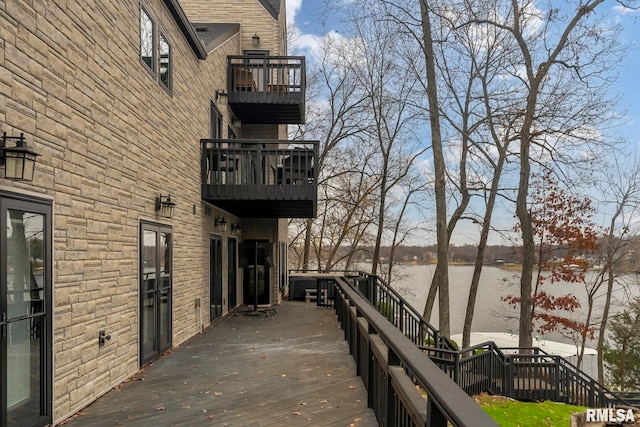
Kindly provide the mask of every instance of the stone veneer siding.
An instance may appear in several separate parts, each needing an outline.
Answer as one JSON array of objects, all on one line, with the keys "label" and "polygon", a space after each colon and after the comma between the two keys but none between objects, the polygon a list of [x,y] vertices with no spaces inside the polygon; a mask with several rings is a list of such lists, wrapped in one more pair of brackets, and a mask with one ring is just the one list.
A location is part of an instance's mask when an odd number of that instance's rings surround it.
[{"label": "stone veneer siding", "polygon": [[[201,329],[194,298],[201,297],[203,322],[208,324],[209,279],[209,235],[215,232],[212,219],[221,214],[215,208],[207,215],[200,193],[200,138],[209,137],[209,105],[216,91],[226,88],[226,56],[241,53],[241,44],[250,46],[250,35],[260,31],[262,47],[277,40],[274,21],[256,1],[243,0],[250,12],[251,28],[221,45],[202,62],[196,58],[162,0],[146,0],[142,2],[171,45],[172,91],[167,92],[139,61],[139,0],[48,1],[5,0],[0,7],[0,125],[10,134],[23,132],[33,148],[40,153],[33,183],[2,182],[2,187],[11,191],[37,193],[54,198],[54,211],[54,422],[60,422],[138,370],[138,267],[139,225],[142,220],[173,226],[173,345],[178,345]],[[277,245],[278,233],[273,220],[259,223],[244,220],[242,234],[272,235]],[[159,218],[154,209],[154,196],[170,193],[176,206],[173,220]],[[97,347],[97,331],[104,328],[112,338],[104,347]],[[230,117],[227,106],[217,105],[225,117],[225,129]],[[227,231],[223,234],[223,260],[226,264]],[[210,2],[205,2],[223,18],[226,8],[213,8]],[[238,221],[225,213],[228,223]],[[226,268],[222,270],[226,294]],[[231,16],[227,22],[239,22]]]}]

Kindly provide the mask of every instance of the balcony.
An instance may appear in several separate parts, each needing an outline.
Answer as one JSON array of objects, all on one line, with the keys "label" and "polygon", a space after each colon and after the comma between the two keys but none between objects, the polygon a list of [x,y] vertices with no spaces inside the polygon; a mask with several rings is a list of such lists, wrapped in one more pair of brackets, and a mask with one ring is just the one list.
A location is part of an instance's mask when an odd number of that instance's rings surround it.
[{"label": "balcony", "polygon": [[305,94],[306,90],[305,57],[275,56],[228,56],[228,102],[236,117],[246,124],[301,124],[305,122]]},{"label": "balcony", "polygon": [[317,142],[301,141],[294,144],[289,141],[263,140],[224,140],[202,139],[202,146],[202,199],[241,218],[310,218],[316,216],[317,196]]}]

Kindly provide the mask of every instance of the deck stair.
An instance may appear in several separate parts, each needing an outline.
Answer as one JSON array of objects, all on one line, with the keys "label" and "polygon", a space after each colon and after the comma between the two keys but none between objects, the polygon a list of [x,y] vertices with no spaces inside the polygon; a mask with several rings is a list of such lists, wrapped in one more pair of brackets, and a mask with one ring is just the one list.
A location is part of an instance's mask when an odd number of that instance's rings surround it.
[{"label": "deck stair", "polygon": [[594,408],[619,405],[640,406],[640,395],[631,396],[609,390],[561,356],[550,354],[538,347],[509,349],[510,354],[506,354],[491,341],[460,350],[450,341],[444,337],[392,288],[377,276],[359,272],[343,273],[339,275],[348,281],[358,291],[441,369],[446,373],[469,395],[487,392],[525,401],[549,400]]}]

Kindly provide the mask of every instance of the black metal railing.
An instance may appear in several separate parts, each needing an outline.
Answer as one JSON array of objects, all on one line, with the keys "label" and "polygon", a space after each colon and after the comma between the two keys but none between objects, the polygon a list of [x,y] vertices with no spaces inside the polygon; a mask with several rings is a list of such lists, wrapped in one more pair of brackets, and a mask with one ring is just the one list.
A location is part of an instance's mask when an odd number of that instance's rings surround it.
[{"label": "black metal railing", "polygon": [[[305,58],[301,56],[252,56],[229,56],[227,81],[228,89],[228,101],[238,118],[247,123],[304,123],[304,116],[306,81]],[[270,109],[252,109],[251,104],[263,106],[270,105]]]},{"label": "black metal railing", "polygon": [[[549,400],[592,407],[611,407],[617,404],[630,404],[628,400],[608,389],[562,357],[557,355],[550,355],[540,348],[499,348],[492,341],[464,349],[455,349],[451,342],[440,337],[421,344],[413,340],[433,361],[470,395],[486,391],[520,400]],[[377,276],[361,273],[361,281],[367,280],[368,288],[366,294],[371,304],[380,309],[381,301],[385,301],[383,307],[391,306],[400,313],[406,313],[406,302],[387,284]],[[411,323],[429,326],[423,326],[437,338],[439,332],[413,309]],[[393,323],[402,331],[402,322],[406,317],[395,315]],[[504,354],[503,350],[513,352],[516,354]]]},{"label": "black metal railing", "polygon": [[407,340],[405,334],[389,322],[387,317],[380,313],[353,284],[343,278],[335,278],[332,282],[334,289],[334,303],[337,314],[351,353],[368,394],[368,404],[373,410],[380,426],[419,426],[446,427],[450,425],[460,427],[493,427],[498,426],[479,406],[411,342]]},{"label": "black metal railing", "polygon": [[472,395],[487,391],[520,400],[530,401],[549,400],[591,407],[612,407],[619,404],[632,405],[640,402],[640,394],[611,391],[561,356],[551,355],[537,347],[526,348],[508,347],[500,348],[492,342],[487,342],[463,349],[455,349],[451,342],[439,336],[438,331],[418,313],[394,290],[379,277],[361,272],[349,272],[343,276],[372,306],[420,349],[437,366],[468,394]]},{"label": "black metal railing", "polygon": [[[285,217],[294,217],[299,214],[308,217],[315,215],[317,196],[317,167],[318,143],[307,141],[293,143],[286,141],[264,140],[224,140],[202,139],[201,175],[203,199],[211,202],[240,216],[246,216],[238,209],[253,209],[252,214],[261,213],[267,214],[270,209],[274,209],[277,215],[281,214]],[[238,201],[272,201],[291,202],[287,204],[262,205],[261,212],[254,211],[257,206],[249,204],[241,205]]]},{"label": "black metal railing", "polygon": [[423,318],[421,314],[416,310],[394,289],[377,276],[363,273],[353,274],[347,277],[362,293],[372,305],[411,340],[416,346],[427,345],[433,347],[454,350],[455,346],[445,337],[440,336],[439,331]]}]

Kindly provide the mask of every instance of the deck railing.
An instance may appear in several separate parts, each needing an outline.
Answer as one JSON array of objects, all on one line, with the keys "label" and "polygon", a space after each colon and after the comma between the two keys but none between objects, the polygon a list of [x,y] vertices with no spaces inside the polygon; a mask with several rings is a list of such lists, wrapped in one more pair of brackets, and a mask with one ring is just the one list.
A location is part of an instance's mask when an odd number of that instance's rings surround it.
[{"label": "deck railing", "polygon": [[631,405],[640,403],[640,394],[611,391],[561,356],[549,354],[538,347],[526,348],[500,348],[491,341],[463,349],[454,349],[451,342],[438,335],[438,331],[404,301],[402,297],[379,277],[361,272],[349,272],[343,276],[378,312],[398,329],[405,337],[410,339],[433,363],[470,396],[486,391],[520,400],[530,401],[549,400],[594,408],[615,406],[619,404]]},{"label": "deck railing", "polygon": [[496,423],[445,374],[393,325],[350,283],[343,278],[336,278],[331,282],[334,286],[334,306],[357,368],[368,394],[368,403],[373,410],[380,426],[419,426],[446,427],[450,425],[457,427],[497,427]]},{"label": "deck railing", "polygon": [[389,286],[378,276],[359,273],[347,277],[378,310],[416,345],[428,345],[432,347],[454,350],[454,345],[444,337],[440,336],[439,331],[423,318],[421,314],[416,310],[394,289]]},{"label": "deck railing", "polygon": [[[305,101],[306,81],[305,60],[304,56],[271,56],[245,55],[245,56],[228,56],[228,73],[227,77],[228,101],[238,118],[247,123],[305,123]],[[252,108],[252,104],[261,108]]]},{"label": "deck railing", "polygon": [[[317,197],[317,142],[305,141],[298,142],[267,140],[225,140],[201,139],[202,155],[201,162],[202,196],[204,200],[221,203],[225,201],[249,201],[253,200],[272,201],[299,201],[308,202],[300,212],[288,212],[295,213],[314,214]],[[220,207],[227,208],[226,204]]]},{"label": "deck railing", "polygon": [[[464,349],[454,349],[450,342],[441,338],[432,342],[416,343],[428,356],[464,390],[471,395],[486,391],[520,400],[550,400],[591,407],[611,407],[617,404],[630,404],[629,400],[602,385],[562,357],[557,355],[550,355],[540,348],[499,348],[492,341]],[[402,313],[406,310],[404,304],[395,291],[379,277],[362,273],[359,280],[367,280],[370,288],[366,293],[371,304],[380,308],[380,301],[388,301]],[[421,315],[417,314],[418,319],[412,321],[426,324],[425,329],[436,331],[432,334],[437,337],[437,330],[426,321]],[[401,330],[401,322],[394,321],[395,325]],[[502,350],[515,352],[517,354],[505,354]]]}]

